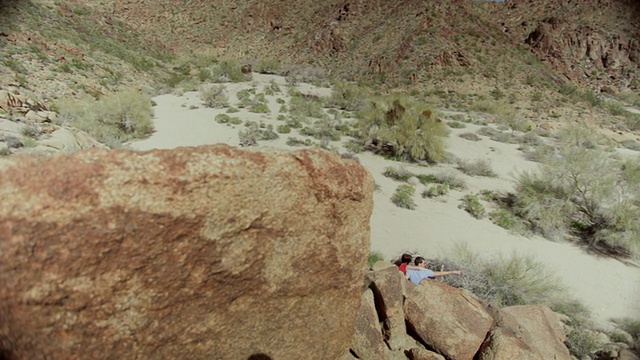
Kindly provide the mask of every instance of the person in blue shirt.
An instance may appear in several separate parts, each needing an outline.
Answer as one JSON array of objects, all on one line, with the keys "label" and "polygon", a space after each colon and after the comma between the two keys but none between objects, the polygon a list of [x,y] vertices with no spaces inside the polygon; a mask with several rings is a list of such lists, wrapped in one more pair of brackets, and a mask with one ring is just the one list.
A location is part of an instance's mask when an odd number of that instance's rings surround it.
[{"label": "person in blue shirt", "polygon": [[410,281],[416,285],[420,284],[423,279],[434,279],[435,277],[439,277],[449,275],[462,275],[462,271],[458,270],[448,271],[433,271],[426,268],[427,262],[423,257],[416,257],[414,262],[416,266],[420,268],[420,269],[407,268],[406,273]]}]

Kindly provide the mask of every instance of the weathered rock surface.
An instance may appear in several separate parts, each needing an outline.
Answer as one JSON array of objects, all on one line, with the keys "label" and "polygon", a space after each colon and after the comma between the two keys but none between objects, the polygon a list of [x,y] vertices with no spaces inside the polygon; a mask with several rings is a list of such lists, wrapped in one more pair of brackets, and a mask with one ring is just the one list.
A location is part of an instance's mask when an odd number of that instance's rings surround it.
[{"label": "weathered rock surface", "polygon": [[386,346],[380,329],[373,292],[368,288],[362,295],[360,308],[356,320],[356,325],[352,348],[353,352],[361,359],[376,360],[383,360],[387,359],[386,354]]},{"label": "weathered rock surface", "polygon": [[479,360],[509,360],[513,359],[532,360],[544,360],[548,359],[569,360],[571,355],[564,344],[565,334],[561,324],[557,317],[549,308],[542,306],[526,305],[528,306],[515,306],[502,309],[498,312],[496,325],[490,332],[479,353]]},{"label": "weathered rock surface", "polygon": [[403,348],[410,348],[412,344],[411,339],[406,334],[406,329],[403,305],[404,301],[402,289],[402,282],[406,281],[397,267],[392,265],[391,267],[375,272],[372,287],[379,300],[379,306],[384,315],[383,322],[384,326],[383,331],[390,349],[395,350]]},{"label": "weathered rock surface", "polygon": [[414,329],[418,337],[426,344],[447,358],[453,360],[464,360],[473,359],[493,324],[493,318],[483,306],[477,297],[465,290],[456,289],[438,281],[423,280],[420,284],[410,291],[409,295],[405,302],[405,315],[408,322]]},{"label": "weathered rock surface", "polygon": [[275,359],[342,358],[349,349],[361,296],[362,273],[369,250],[369,219],[372,208],[373,179],[360,165],[325,152],[309,150],[294,152],[244,151],[226,146],[215,146],[146,152],[92,150],[51,157],[12,157],[0,163],[0,338],[0,355],[21,359],[132,359],[206,358],[245,359],[260,353]]},{"label": "weathered rock surface", "polygon": [[413,348],[408,351],[409,358],[412,360],[446,360],[443,356],[425,349],[423,348]]}]

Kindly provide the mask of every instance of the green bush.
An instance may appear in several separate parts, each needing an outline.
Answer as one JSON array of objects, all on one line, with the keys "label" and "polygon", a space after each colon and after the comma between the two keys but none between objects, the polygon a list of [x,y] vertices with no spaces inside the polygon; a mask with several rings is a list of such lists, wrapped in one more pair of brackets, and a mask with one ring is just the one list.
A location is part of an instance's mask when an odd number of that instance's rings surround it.
[{"label": "green bush", "polygon": [[270,111],[269,107],[267,105],[263,104],[259,104],[251,107],[250,107],[248,111],[250,112],[257,113],[269,113]]},{"label": "green bush", "polygon": [[440,196],[445,195],[449,192],[450,189],[448,184],[444,183],[445,184],[438,184],[434,185],[423,191],[422,196],[424,198],[432,198]]},{"label": "green bush", "polygon": [[413,196],[415,192],[415,188],[411,185],[407,184],[403,184],[398,186],[394,194],[392,195],[391,200],[396,206],[407,209],[412,210],[416,209],[416,204],[413,199]]},{"label": "green bush", "polygon": [[466,124],[456,121],[451,121],[446,124],[450,127],[455,129],[466,128]]},{"label": "green bush", "polygon": [[310,146],[314,145],[313,141],[309,139],[303,139],[305,140],[298,139],[294,137],[289,137],[286,142],[286,145],[293,146]]},{"label": "green bush", "polygon": [[239,109],[238,109],[234,107],[228,107],[226,111],[228,113],[234,113],[239,112]]},{"label": "green bush", "polygon": [[306,96],[298,92],[292,96],[289,105],[289,110],[292,115],[304,117],[321,118],[325,116],[320,99],[312,96]]},{"label": "green bush", "polygon": [[568,332],[565,343],[571,354],[579,358],[583,358],[588,357],[593,354],[598,350],[602,348],[604,344],[600,341],[596,333],[593,331],[583,327],[574,327]]},{"label": "green bush", "polygon": [[105,96],[99,100],[88,98],[77,100],[62,101],[59,105],[61,118],[70,123],[75,127],[88,133],[98,141],[113,147],[119,147],[123,142],[146,137],[155,130],[151,118],[153,114],[151,100],[148,96],[134,90],[128,90]]},{"label": "green bush", "polygon": [[328,100],[328,106],[336,107],[343,110],[350,111],[360,111],[366,104],[368,95],[364,90],[356,85],[343,82],[339,82],[333,86],[331,97]]},{"label": "green bush", "polygon": [[425,185],[438,182],[438,181],[437,177],[431,174],[416,174],[415,176],[417,177],[421,184]]},{"label": "green bush", "polygon": [[282,125],[278,125],[276,129],[277,129],[277,132],[283,134],[287,134],[291,132],[291,128],[288,125],[284,124],[280,124]]},{"label": "green bush", "polygon": [[517,233],[522,231],[522,227],[521,220],[516,216],[512,213],[506,209],[497,209],[489,214],[490,220],[495,224],[509,231]]},{"label": "green bush", "polygon": [[461,203],[459,206],[459,208],[463,209],[476,218],[479,219],[484,218],[486,211],[480,200],[476,194],[467,194],[461,199]]},{"label": "green bush", "polygon": [[279,60],[272,58],[265,58],[259,60],[257,65],[255,67],[255,71],[262,74],[278,74],[281,70],[281,64]]},{"label": "green bush", "polygon": [[242,73],[240,65],[234,60],[223,60],[218,63],[213,65],[210,70],[212,79],[217,82],[238,82],[247,81],[251,79],[251,74],[246,75]]},{"label": "green bush", "polygon": [[201,87],[200,92],[200,96],[205,106],[211,108],[223,108],[229,106],[229,102],[228,97],[226,94],[226,88],[223,84],[219,86],[205,86]]},{"label": "green bush", "polygon": [[371,101],[359,115],[357,126],[360,138],[371,145],[376,144],[377,152],[390,153],[398,159],[413,161],[423,160],[434,161],[444,160],[445,155],[445,147],[444,138],[447,134],[447,129],[443,122],[437,118],[436,112],[424,104],[419,103],[406,96],[398,95],[391,95]]},{"label": "green bush", "polygon": [[380,261],[384,261],[384,257],[381,252],[375,251],[371,251],[368,258],[368,267],[372,267],[374,264]]},{"label": "green bush", "polygon": [[451,189],[466,189],[466,184],[463,179],[454,172],[450,171],[445,171],[434,175],[437,183],[445,184],[444,183],[448,184]]},{"label": "green bush", "polygon": [[223,124],[228,123],[231,121],[231,117],[229,115],[223,114],[219,114],[215,116],[215,121]]},{"label": "green bush", "polygon": [[458,160],[458,169],[464,173],[471,176],[497,177],[496,173],[492,169],[490,160],[482,159],[477,159],[476,161],[462,160]]}]

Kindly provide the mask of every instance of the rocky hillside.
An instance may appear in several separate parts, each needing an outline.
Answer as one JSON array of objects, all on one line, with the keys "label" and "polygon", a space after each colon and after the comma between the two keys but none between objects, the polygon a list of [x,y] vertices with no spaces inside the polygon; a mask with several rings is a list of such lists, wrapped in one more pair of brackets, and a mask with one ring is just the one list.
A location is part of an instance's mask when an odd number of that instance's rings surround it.
[{"label": "rocky hillside", "polygon": [[196,0],[177,2],[170,0],[117,0],[107,3],[98,0],[58,2],[44,0],[6,1],[1,3],[0,51],[3,55],[0,84],[15,83],[50,93],[74,95],[82,91],[95,95],[129,84],[149,83],[167,74],[162,64],[169,54],[203,52],[250,62],[268,57],[280,59],[284,63],[302,63],[325,69],[335,76],[394,86],[421,86],[428,89],[440,85],[461,92],[474,92],[477,84],[495,87],[510,83],[552,87],[570,82],[600,89],[636,89],[640,49],[638,41],[640,12],[637,2],[626,0],[552,1],[514,0],[498,3],[463,0],[413,1],[359,0],[297,1],[295,6],[283,0],[265,1]]},{"label": "rocky hillside", "polygon": [[511,0],[504,3],[480,3],[466,0],[424,2],[408,0],[393,2],[382,0],[364,0],[298,1],[294,7],[285,1],[212,1],[195,0],[182,7],[169,0],[144,1],[138,0],[115,1],[113,12],[146,34],[159,38],[173,48],[212,47],[221,53],[248,59],[271,56],[325,67],[346,78],[359,77],[398,85],[441,82],[452,76],[488,83],[540,75],[560,85],[566,81],[592,84],[598,86],[637,87],[640,44],[638,40],[640,12],[636,1],[553,1]]}]

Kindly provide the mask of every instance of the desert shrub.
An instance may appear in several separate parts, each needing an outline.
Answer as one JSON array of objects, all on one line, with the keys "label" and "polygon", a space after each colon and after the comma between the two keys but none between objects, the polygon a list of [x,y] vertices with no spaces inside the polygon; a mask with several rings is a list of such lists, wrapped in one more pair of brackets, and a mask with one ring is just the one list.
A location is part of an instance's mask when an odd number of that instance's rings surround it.
[{"label": "desert shrub", "polygon": [[[281,91],[280,85],[273,79],[269,81],[268,90],[269,90],[275,94],[278,93],[282,92]],[[267,89],[266,86],[265,89]]]},{"label": "desert shrub", "polygon": [[214,81],[219,82],[238,82],[247,81],[251,79],[251,74],[246,75],[242,73],[240,64],[234,60],[224,60],[213,65],[210,69],[211,73],[211,77]]},{"label": "desert shrub", "polygon": [[380,261],[384,261],[384,257],[382,253],[378,251],[370,251],[370,252],[367,263],[369,267],[371,267],[376,263]]},{"label": "desert shrub", "polygon": [[491,162],[485,159],[479,159],[472,161],[462,159],[458,161],[458,169],[464,173],[470,176],[474,176],[497,177],[496,173],[492,169]]},{"label": "desert shrub", "polygon": [[316,120],[313,124],[312,136],[320,140],[331,141],[339,141],[341,137],[341,132],[337,129],[341,121],[324,117],[325,118]]},{"label": "desert shrub", "polygon": [[451,189],[465,189],[466,185],[465,181],[459,175],[452,171],[444,171],[434,175],[437,183],[448,184]]},{"label": "desert shrub", "polygon": [[468,132],[458,135],[458,136],[467,140],[474,141],[480,141],[481,139],[479,136],[474,133]]},{"label": "desert shrub", "polygon": [[223,114],[219,114],[215,116],[215,121],[219,123],[225,124],[230,122],[231,118],[229,115]]},{"label": "desert shrub", "polygon": [[530,146],[522,147],[521,150],[525,159],[532,161],[538,162],[542,161],[551,155],[555,150],[554,146],[543,144],[536,146]]},{"label": "desert shrub", "polygon": [[17,137],[12,135],[0,135],[0,140],[4,141],[7,145],[9,148],[13,148],[16,149],[24,146],[24,145],[21,140]]},{"label": "desert shrub", "polygon": [[386,167],[383,173],[384,176],[392,179],[397,181],[406,182],[412,177],[414,176],[414,174],[405,168],[400,166],[398,167],[388,166],[390,167]]},{"label": "desert shrub", "polygon": [[35,126],[31,125],[26,125],[20,131],[22,135],[33,138],[37,138],[40,134],[40,133],[39,129]]},{"label": "desert shrub", "polygon": [[628,129],[632,131],[635,131],[640,129],[640,114],[638,114],[627,112],[624,117],[624,122]]},{"label": "desert shrub", "polygon": [[491,137],[492,137],[501,132],[489,126],[485,126],[477,130],[477,133],[480,135]]},{"label": "desert shrub", "polygon": [[291,132],[291,128],[288,125],[284,124],[280,124],[282,125],[278,125],[276,129],[278,133],[285,134],[287,134]]},{"label": "desert shrub", "polygon": [[392,203],[399,207],[411,210],[413,210],[416,208],[416,204],[413,199],[413,196],[415,192],[415,187],[411,185],[407,184],[402,184],[397,187],[394,193],[391,198]]},{"label": "desert shrub", "polygon": [[105,96],[98,100],[87,98],[76,100],[63,101],[59,104],[60,108],[60,117],[75,127],[88,133],[97,140],[112,147],[129,140],[146,137],[155,130],[151,119],[153,112],[150,97],[134,90],[129,90]]},{"label": "desert shrub", "polygon": [[237,125],[242,124],[243,121],[240,118],[236,117],[231,117],[229,121],[229,123],[233,125]]},{"label": "desert shrub", "polygon": [[289,118],[288,120],[287,118],[286,124],[292,128],[298,129],[302,128],[303,125],[302,125],[301,121],[295,118]]},{"label": "desert shrub", "polygon": [[359,111],[366,105],[368,94],[361,88],[354,84],[350,84],[345,82],[339,82],[333,86],[331,97],[330,95],[327,105],[331,107],[336,107],[343,110],[350,111]]},{"label": "desert shrub", "polygon": [[256,125],[252,124],[244,129],[238,131],[239,141],[239,145],[242,147],[253,146],[257,146],[258,142],[259,135],[259,129]]},{"label": "desert shrub", "polygon": [[433,183],[436,183],[438,179],[434,175],[430,174],[415,174],[416,178],[420,181],[421,184],[425,185]]},{"label": "desert shrub", "polygon": [[477,219],[482,219],[485,215],[486,211],[479,198],[477,194],[467,194],[461,199],[461,203],[459,207],[467,212]]},{"label": "desert shrub", "polygon": [[373,145],[378,152],[394,154],[395,158],[412,161],[424,160],[433,161],[441,161],[445,155],[445,147],[444,138],[447,134],[447,129],[443,122],[437,118],[436,112],[424,104],[416,102],[407,96],[397,95],[391,95],[371,101],[359,115],[357,126],[359,137],[367,143]]},{"label": "desert shrub", "polygon": [[277,98],[276,101],[276,103],[281,104],[285,104],[286,102],[285,100],[281,98]]},{"label": "desert shrub", "polygon": [[509,144],[517,144],[519,141],[519,137],[514,134],[510,132],[500,132],[491,137],[491,140],[498,142],[506,143]]},{"label": "desert shrub", "polygon": [[200,92],[200,96],[205,106],[211,108],[221,108],[229,106],[229,102],[228,97],[226,94],[226,88],[223,84],[219,86],[205,86],[201,87]]},{"label": "desert shrub", "polygon": [[360,142],[352,139],[343,144],[344,148],[349,151],[355,153],[360,153],[364,151],[365,149],[364,145]]},{"label": "desert shrub", "polygon": [[499,111],[499,123],[508,127],[511,131],[513,133],[517,131],[524,132],[530,130],[531,126],[520,114],[513,106],[506,106]]},{"label": "desert shrub", "polygon": [[267,105],[263,104],[256,104],[248,109],[249,112],[258,113],[269,113],[270,111],[269,107]]},{"label": "desert shrub", "polygon": [[578,358],[591,358],[588,356],[593,354],[598,350],[602,348],[604,344],[599,340],[597,333],[584,327],[573,327],[568,333],[566,337],[565,343],[571,354]]},{"label": "desert shrub", "polygon": [[628,318],[616,318],[611,320],[616,324],[616,326],[620,329],[624,331],[629,334],[636,340],[640,339],[640,320],[636,319]]},{"label": "desert shrub", "polygon": [[423,191],[421,195],[422,195],[423,198],[432,198],[440,196],[445,195],[449,192],[450,189],[448,183],[443,183],[445,184],[436,184],[431,186],[427,189]]},{"label": "desert shrub", "polygon": [[574,94],[577,90],[577,87],[570,85],[566,84],[568,85],[564,85],[560,86],[558,90],[560,94],[565,95],[570,95]]},{"label": "desert shrub", "polygon": [[636,200],[637,189],[640,182],[640,162],[634,160],[619,164],[611,160],[606,153],[598,148],[589,148],[590,143],[584,141],[582,133],[584,128],[562,134],[560,147],[556,153],[542,160],[540,172],[527,172],[519,175],[513,211],[529,222],[533,230],[551,238],[558,238],[571,234],[596,249],[626,255],[630,255],[637,251],[640,241],[640,225],[637,220],[640,214]]},{"label": "desert shrub", "polygon": [[551,273],[545,265],[532,256],[520,254],[515,252],[508,256],[500,254],[490,258],[483,258],[469,250],[466,245],[459,243],[454,245],[453,253],[450,257],[433,261],[431,265],[437,268],[443,265],[448,268],[457,268],[463,270],[463,276],[456,276],[444,277],[443,281],[453,286],[467,289],[481,298],[500,307],[531,304],[539,304],[553,307],[558,301],[564,301],[568,296],[567,290],[560,280]]},{"label": "desert shrub", "polygon": [[289,110],[291,114],[304,117],[321,118],[326,115],[325,114],[322,107],[322,101],[318,98],[306,96],[298,92],[292,96],[289,105]]},{"label": "desert shrub", "polygon": [[312,140],[308,139],[306,139],[302,140],[294,137],[289,137],[286,142],[286,145],[293,146],[311,146],[314,144]]},{"label": "desert shrub", "polygon": [[12,154],[12,153],[9,147],[0,147],[0,156],[7,156]]},{"label": "desert shrub", "polygon": [[627,112],[624,107],[623,105],[618,102],[614,101],[611,101],[607,102],[606,107],[610,114],[615,116],[619,116],[624,114]]},{"label": "desert shrub", "polygon": [[274,58],[265,58],[259,60],[257,64],[254,68],[256,72],[263,74],[278,74],[281,70],[281,64],[279,60]]},{"label": "desert shrub", "polygon": [[279,138],[279,136],[273,129],[273,125],[267,125],[266,128],[259,129],[259,140],[274,140]]},{"label": "desert shrub", "polygon": [[228,107],[226,111],[228,113],[234,113],[239,112],[239,109],[236,108],[231,106],[232,107]]},{"label": "desert shrub", "polygon": [[523,231],[523,226],[520,219],[508,210],[506,209],[498,209],[489,213],[489,219],[495,224],[505,229],[515,233],[519,233]]},{"label": "desert shrub", "polygon": [[466,128],[466,125],[463,123],[456,121],[450,121],[446,123],[448,126],[455,129]]},{"label": "desert shrub", "polygon": [[501,105],[496,102],[484,100],[480,100],[471,105],[470,110],[483,113],[494,114],[498,114],[501,110],[502,109]]}]

